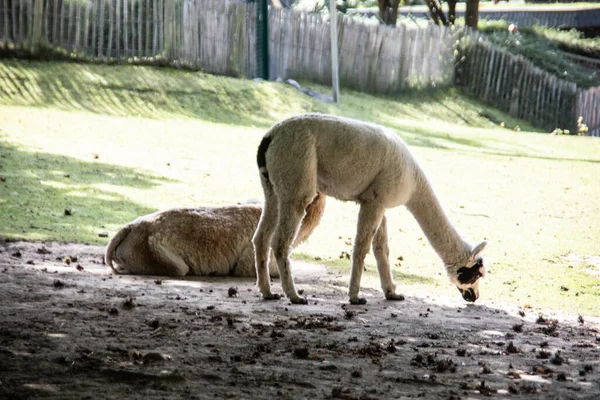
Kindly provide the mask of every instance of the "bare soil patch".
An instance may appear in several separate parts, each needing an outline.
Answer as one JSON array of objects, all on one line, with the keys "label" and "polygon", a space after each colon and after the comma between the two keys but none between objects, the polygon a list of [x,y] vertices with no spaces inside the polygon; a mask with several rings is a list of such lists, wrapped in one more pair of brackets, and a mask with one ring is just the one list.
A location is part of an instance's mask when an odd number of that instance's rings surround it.
[{"label": "bare soil patch", "polygon": [[600,399],[600,331],[598,321],[576,316],[560,318],[478,304],[453,307],[410,296],[403,302],[387,302],[377,289],[365,288],[368,305],[350,306],[347,301],[345,281],[317,266],[295,263],[296,279],[307,297],[309,305],[291,305],[286,301],[262,301],[252,279],[132,277],[111,275],[102,260],[103,247],[72,244],[16,242],[0,244],[0,399],[51,398],[111,399],[116,398],[287,398],[392,399],[421,397],[431,399],[502,397],[523,398]]}]

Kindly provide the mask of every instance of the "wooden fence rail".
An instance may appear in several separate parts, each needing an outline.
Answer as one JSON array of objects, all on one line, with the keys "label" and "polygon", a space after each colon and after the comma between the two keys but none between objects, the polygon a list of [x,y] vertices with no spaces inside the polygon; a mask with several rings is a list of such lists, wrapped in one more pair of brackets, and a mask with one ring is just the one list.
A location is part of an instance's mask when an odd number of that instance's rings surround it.
[{"label": "wooden fence rail", "polygon": [[129,60],[145,60],[156,63],[166,63],[200,69],[210,73],[240,76],[253,76],[255,67],[254,44],[255,6],[236,2],[213,0],[0,0],[0,42],[35,51],[43,48],[60,49],[80,58],[124,61]]},{"label": "wooden fence rail", "polygon": [[[0,44],[33,51],[59,50],[75,57],[90,59],[142,62],[183,66],[216,74],[251,78],[256,76],[256,8],[254,4],[225,0],[0,0]],[[341,85],[362,91],[392,93],[411,88],[437,87],[458,84],[514,116],[549,130],[556,128],[574,130],[579,115],[589,127],[589,134],[600,135],[600,88],[580,90],[576,86],[540,70],[519,56],[514,56],[479,39],[478,34],[433,25],[390,28],[379,24],[344,16],[338,20],[339,74]],[[329,18],[323,15],[271,9],[269,46],[271,78],[306,80],[326,84],[331,82],[331,52]],[[463,62],[457,62],[456,51],[460,42],[470,44],[462,48]]]},{"label": "wooden fence rail", "polygon": [[491,103],[512,116],[526,120],[537,126],[551,131],[556,128],[567,129],[571,132],[577,132],[577,121],[580,116],[589,129],[588,135],[600,136],[600,87],[582,90],[576,84],[562,80],[536,67],[529,61],[520,56],[515,56],[500,48],[495,47],[488,42],[479,39],[479,35],[474,34],[469,37],[464,61],[458,69],[457,83],[487,102]]},{"label": "wooden fence rail", "polygon": [[588,129],[587,134],[591,136],[600,136],[600,86],[597,87],[579,91],[577,97],[576,116],[581,116]]}]

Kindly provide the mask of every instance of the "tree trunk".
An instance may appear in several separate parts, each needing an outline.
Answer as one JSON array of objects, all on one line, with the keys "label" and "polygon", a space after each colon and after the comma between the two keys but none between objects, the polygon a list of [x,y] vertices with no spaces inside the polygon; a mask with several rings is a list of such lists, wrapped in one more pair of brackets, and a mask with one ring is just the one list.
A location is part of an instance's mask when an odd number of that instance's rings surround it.
[{"label": "tree trunk", "polygon": [[479,0],[466,0],[466,5],[465,22],[466,26],[470,27],[477,30],[479,15],[478,7],[479,5]]},{"label": "tree trunk", "polygon": [[398,11],[400,0],[378,0],[379,16],[382,21],[386,24],[395,26],[397,21]]},{"label": "tree trunk", "polygon": [[456,17],[456,6],[457,0],[447,0],[449,9],[448,14],[448,21],[450,25],[454,25]]},{"label": "tree trunk", "polygon": [[437,0],[427,0],[427,5],[430,11],[430,15],[435,24],[440,25],[440,23],[447,26],[448,25],[448,21],[445,16],[442,10],[440,5]]}]

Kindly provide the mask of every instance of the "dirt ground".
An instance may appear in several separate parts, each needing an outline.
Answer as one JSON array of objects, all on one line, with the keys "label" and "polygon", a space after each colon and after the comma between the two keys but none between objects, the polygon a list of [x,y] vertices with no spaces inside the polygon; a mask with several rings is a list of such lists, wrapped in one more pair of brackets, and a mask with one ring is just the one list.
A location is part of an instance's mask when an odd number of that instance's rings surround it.
[{"label": "dirt ground", "polygon": [[410,296],[403,302],[387,302],[376,288],[363,288],[368,305],[351,306],[346,303],[347,277],[328,274],[322,267],[294,262],[296,280],[310,302],[307,306],[291,305],[286,301],[262,301],[252,279],[131,277],[111,275],[102,260],[103,247],[71,244],[14,242],[0,244],[0,399],[53,398],[101,399],[130,398],[255,399],[259,398],[306,399],[396,399],[420,397],[430,399],[505,398],[600,399],[600,325],[598,319],[544,316],[532,311],[488,306],[482,304],[450,306]]}]

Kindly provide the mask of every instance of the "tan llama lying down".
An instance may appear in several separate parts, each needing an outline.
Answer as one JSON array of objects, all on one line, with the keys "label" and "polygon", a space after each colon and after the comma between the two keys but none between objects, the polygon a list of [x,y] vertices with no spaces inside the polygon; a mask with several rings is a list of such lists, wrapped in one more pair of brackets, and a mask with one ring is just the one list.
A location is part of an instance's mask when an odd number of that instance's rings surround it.
[{"label": "tan llama lying down", "polygon": [[[258,204],[245,204],[237,206],[214,208],[179,208],[162,211],[140,217],[125,226],[115,235],[107,246],[105,258],[106,264],[119,274],[155,275],[164,276],[207,275],[256,276],[253,249],[251,239],[260,218],[262,206]],[[297,245],[308,238],[319,222],[325,205],[325,196],[317,194],[306,209],[306,214],[293,245]],[[272,277],[280,276],[274,259],[269,265],[269,272]]]},{"label": "tan llama lying down", "polygon": [[280,296],[272,293],[267,271],[270,244],[278,264],[283,290],[292,303],[307,303],[297,293],[291,273],[289,256],[290,248],[306,207],[318,192],[341,200],[357,202],[360,206],[357,231],[353,250],[349,294],[351,304],[363,304],[367,301],[359,296],[360,283],[366,254],[372,244],[383,291],[387,299],[402,300],[403,296],[398,293],[391,273],[385,213],[387,209],[403,205],[413,214],[432,246],[443,261],[451,282],[455,284],[466,301],[473,302],[479,297],[479,278],[486,274],[481,253],[487,242],[473,246],[463,239],[449,221],[423,171],[403,141],[394,133],[380,126],[334,116],[315,114],[306,114],[285,120],[273,126],[265,135],[258,149],[257,159],[265,200],[262,216],[253,240],[255,251],[258,285],[264,299],[276,299]]}]

